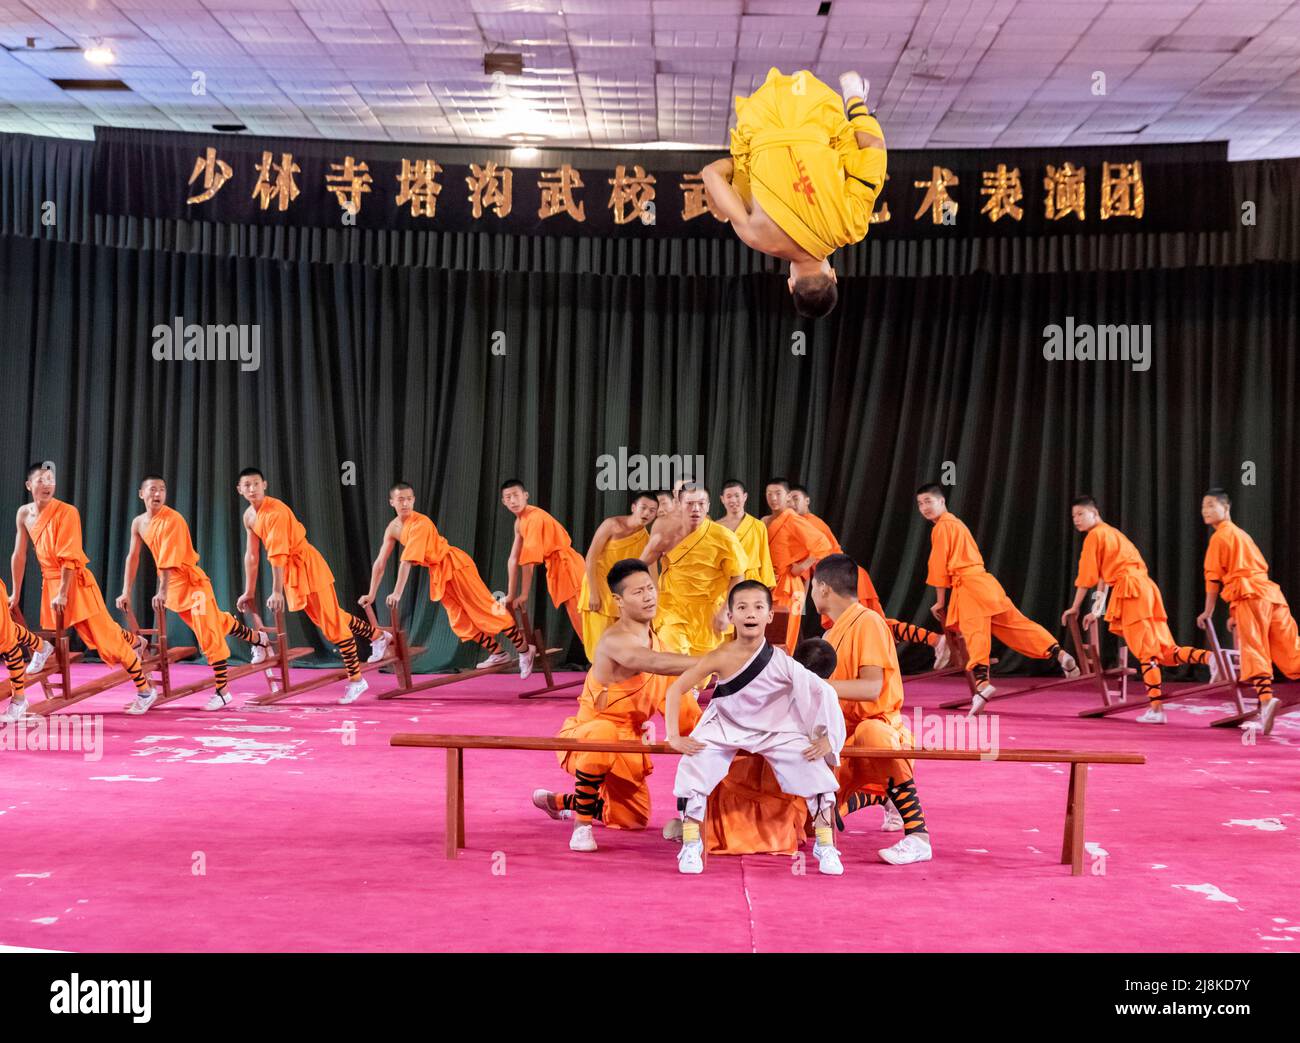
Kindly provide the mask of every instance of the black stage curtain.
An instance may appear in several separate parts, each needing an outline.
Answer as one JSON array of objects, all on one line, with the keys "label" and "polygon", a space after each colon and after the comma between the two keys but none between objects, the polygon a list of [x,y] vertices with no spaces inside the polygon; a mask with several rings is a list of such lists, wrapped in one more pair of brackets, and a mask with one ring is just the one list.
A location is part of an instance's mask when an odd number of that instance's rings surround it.
[{"label": "black stage curtain", "polygon": [[[1067,601],[1080,539],[1069,526],[1068,497],[1087,489],[1140,547],[1163,590],[1176,635],[1192,642],[1206,534],[1197,509],[1204,486],[1222,482],[1234,490],[1236,519],[1256,537],[1288,595],[1300,599],[1300,556],[1292,524],[1300,514],[1300,437],[1293,409],[1300,396],[1300,264],[1274,263],[1136,270],[841,279],[841,304],[830,319],[807,325],[794,318],[778,275],[622,275],[333,265],[89,245],[0,236],[0,322],[7,393],[0,423],[11,508],[23,499],[22,464],[37,458],[58,463],[61,495],[82,509],[91,564],[109,597],[116,593],[140,474],[157,469],[169,478],[173,504],[187,516],[222,603],[230,606],[241,584],[238,469],[255,462],[301,518],[333,569],[345,604],[364,591],[376,542],[390,516],[385,489],[398,476],[416,484],[420,508],[475,559],[491,589],[503,589],[512,518],[498,502],[499,481],[517,475],[584,547],[601,518],[624,508],[625,494],[596,492],[596,458],[603,453],[703,454],[708,484],[736,475],[751,486],[750,510],[762,514],[762,480],[777,471],[803,481],[848,551],[868,566],[891,614],[928,623],[923,578],[929,531],[913,507],[913,487],[953,463],[952,507],[973,529],[990,567],[1022,609],[1051,628]],[[261,323],[261,369],[242,374],[233,363],[154,361],[151,329],[177,315],[189,323]],[[1136,373],[1125,363],[1046,361],[1042,328],[1070,316],[1078,323],[1149,323],[1154,331],[1151,369]],[[449,663],[456,644],[421,582],[407,602],[414,637],[430,646],[422,667]],[[560,612],[547,608],[549,632],[568,634]],[[34,614],[37,583],[28,579],[23,607]],[[323,645],[303,618],[295,636]]]}]

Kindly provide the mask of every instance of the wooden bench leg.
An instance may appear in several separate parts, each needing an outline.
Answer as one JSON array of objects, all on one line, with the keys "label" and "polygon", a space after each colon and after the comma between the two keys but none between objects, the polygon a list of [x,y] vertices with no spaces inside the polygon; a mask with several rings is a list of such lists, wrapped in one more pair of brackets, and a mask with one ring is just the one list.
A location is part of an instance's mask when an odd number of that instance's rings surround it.
[{"label": "wooden bench leg", "polygon": [[445,858],[455,860],[458,856],[458,849],[463,846],[463,751],[459,748],[448,747],[446,751],[446,801],[445,824]]},{"label": "wooden bench leg", "polygon": [[465,800],[464,771],[464,748],[457,748],[457,772],[458,780],[457,791],[458,795],[457,818],[457,844],[460,849],[465,848],[465,827],[464,818]]},{"label": "wooden bench leg", "polygon": [[1070,767],[1070,777],[1067,799],[1061,863],[1071,863],[1072,875],[1082,875],[1082,861],[1084,849],[1085,795],[1088,764],[1084,763],[1072,763]]}]

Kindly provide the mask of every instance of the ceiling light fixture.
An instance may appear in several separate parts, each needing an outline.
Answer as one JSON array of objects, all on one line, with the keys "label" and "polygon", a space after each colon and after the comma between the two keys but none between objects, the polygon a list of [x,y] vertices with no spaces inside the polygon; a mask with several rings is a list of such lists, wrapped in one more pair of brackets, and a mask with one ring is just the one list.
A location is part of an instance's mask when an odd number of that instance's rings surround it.
[{"label": "ceiling light fixture", "polygon": [[87,48],[83,53],[85,59],[92,64],[99,65],[105,65],[112,64],[117,58],[109,46],[99,43],[94,46]]}]

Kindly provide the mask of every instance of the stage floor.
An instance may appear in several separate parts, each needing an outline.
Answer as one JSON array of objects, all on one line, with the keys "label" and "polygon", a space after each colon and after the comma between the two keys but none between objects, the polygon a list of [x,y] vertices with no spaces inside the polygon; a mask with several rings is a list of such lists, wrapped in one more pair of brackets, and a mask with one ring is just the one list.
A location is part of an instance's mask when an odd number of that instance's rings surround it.
[{"label": "stage floor", "polygon": [[[1084,686],[995,704],[1001,746],[1141,751],[1149,763],[1089,769],[1086,874],[1075,878],[1059,859],[1068,774],[1055,766],[918,762],[918,786],[936,849],[933,862],[893,868],[875,857],[897,835],[879,833],[880,810],[856,813],[840,840],[846,875],[828,879],[781,856],[712,857],[702,877],[682,878],[659,828],[672,811],[673,758],[662,758],[652,778],[653,828],[640,834],[597,829],[599,853],[570,853],[568,823],[554,822],[531,806],[533,788],[563,789],[567,779],[551,753],[467,751],[466,849],[455,863],[443,859],[443,752],[389,747],[389,736],[400,731],[550,735],[571,710],[574,693],[523,702],[515,694],[542,682],[498,675],[385,703],[373,696],[393,681],[381,676],[357,705],[339,707],[340,685],[274,706],[202,713],[198,697],[131,719],[120,712],[132,692],[120,687],[75,708],[103,715],[103,759],[89,762],[78,752],[0,751],[0,947],[88,951],[893,951],[1300,951],[1300,770],[1300,715],[1278,718],[1273,735],[1245,746],[1239,732],[1206,727],[1227,703],[1170,704],[1168,726],[1143,726],[1126,716],[1097,721],[1074,716],[1095,698]],[[908,683],[908,707],[930,711],[965,688],[959,679]],[[234,683],[236,693],[264,692],[260,677]],[[205,676],[206,667],[180,667],[181,681]],[[104,668],[75,667],[79,679]]]}]

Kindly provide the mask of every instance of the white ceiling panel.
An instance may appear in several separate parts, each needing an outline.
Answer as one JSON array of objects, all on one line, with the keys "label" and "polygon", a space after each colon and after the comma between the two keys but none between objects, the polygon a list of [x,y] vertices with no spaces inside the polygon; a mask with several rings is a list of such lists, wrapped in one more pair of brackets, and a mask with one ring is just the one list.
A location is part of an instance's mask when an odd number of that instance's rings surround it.
[{"label": "white ceiling panel", "polygon": [[[607,145],[655,139],[725,146],[734,93],[751,93],[773,65],[789,73],[805,67],[833,86],[843,70],[858,69],[872,81],[871,102],[897,147],[1009,145],[1228,139],[1234,159],[1300,153],[1300,0],[834,0],[824,16],[817,0],[0,0],[0,129],[85,137],[94,123],[203,129],[213,122],[246,124],[252,132],[403,140],[490,141],[525,132],[556,142]],[[51,79],[120,78],[131,91],[68,94],[51,83]],[[482,65],[485,52],[522,53],[523,74],[486,76]],[[117,55],[107,67],[87,64],[80,49],[102,42]],[[205,90],[194,94],[194,72],[203,72]]]}]

